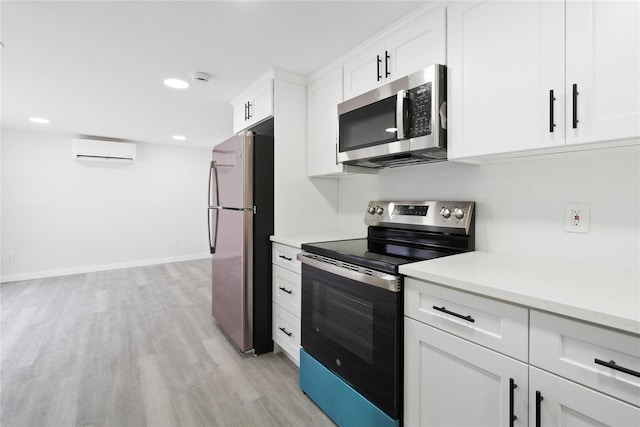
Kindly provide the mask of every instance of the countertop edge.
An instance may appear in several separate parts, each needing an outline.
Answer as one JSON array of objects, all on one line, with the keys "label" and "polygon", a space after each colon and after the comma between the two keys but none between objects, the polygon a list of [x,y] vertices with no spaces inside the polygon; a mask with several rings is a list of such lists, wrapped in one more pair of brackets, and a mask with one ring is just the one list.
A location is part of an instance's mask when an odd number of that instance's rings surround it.
[{"label": "countertop edge", "polygon": [[477,283],[460,280],[439,274],[435,274],[424,271],[424,268],[412,268],[411,263],[400,267],[400,272],[405,275],[416,280],[432,282],[435,284],[500,300],[505,302],[524,306],[530,309],[540,310],[572,318],[636,335],[640,335],[640,321],[607,313],[600,312],[585,308],[517,292],[512,292],[502,289]]}]

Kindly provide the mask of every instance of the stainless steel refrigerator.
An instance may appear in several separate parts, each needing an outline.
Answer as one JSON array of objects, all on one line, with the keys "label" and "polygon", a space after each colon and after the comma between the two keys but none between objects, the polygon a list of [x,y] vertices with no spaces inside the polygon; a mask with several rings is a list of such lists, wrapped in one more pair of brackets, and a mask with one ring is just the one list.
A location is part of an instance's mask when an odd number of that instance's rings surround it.
[{"label": "stainless steel refrigerator", "polygon": [[209,175],[209,193],[208,222],[210,251],[212,255],[212,314],[218,324],[241,351],[246,352],[252,350],[257,354],[273,351],[271,331],[271,243],[269,238],[273,231],[273,120],[271,119],[242,134],[237,135],[215,146],[212,153]]}]

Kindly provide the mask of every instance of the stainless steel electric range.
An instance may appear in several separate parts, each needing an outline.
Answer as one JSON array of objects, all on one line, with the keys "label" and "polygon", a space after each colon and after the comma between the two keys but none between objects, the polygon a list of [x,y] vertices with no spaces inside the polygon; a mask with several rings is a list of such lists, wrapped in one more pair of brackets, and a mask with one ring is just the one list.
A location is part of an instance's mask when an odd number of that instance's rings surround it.
[{"label": "stainless steel electric range", "polygon": [[474,250],[474,202],[400,201],[371,201],[366,208],[365,222],[368,226],[367,238],[302,244],[303,252],[297,257],[302,263],[302,320],[300,367],[300,384],[303,391],[339,425],[398,426],[402,420],[402,359],[403,277],[397,272],[400,265]]}]

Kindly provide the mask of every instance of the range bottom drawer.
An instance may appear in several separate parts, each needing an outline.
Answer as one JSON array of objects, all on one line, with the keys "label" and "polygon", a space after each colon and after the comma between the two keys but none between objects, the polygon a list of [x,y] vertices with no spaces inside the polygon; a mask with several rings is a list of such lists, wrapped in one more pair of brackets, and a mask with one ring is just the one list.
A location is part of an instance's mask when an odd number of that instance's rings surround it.
[{"label": "range bottom drawer", "polygon": [[300,319],[296,317],[281,307],[276,304],[273,304],[273,340],[278,345],[299,365],[300,335]]}]

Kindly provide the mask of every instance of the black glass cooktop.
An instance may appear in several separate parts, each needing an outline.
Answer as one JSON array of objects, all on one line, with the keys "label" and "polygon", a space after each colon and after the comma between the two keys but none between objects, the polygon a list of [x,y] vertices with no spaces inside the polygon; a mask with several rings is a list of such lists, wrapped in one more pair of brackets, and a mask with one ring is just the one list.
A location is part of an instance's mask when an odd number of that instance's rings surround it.
[{"label": "black glass cooktop", "polygon": [[310,243],[301,245],[304,251],[375,270],[398,275],[398,267],[404,264],[449,255],[453,252],[440,249],[408,246],[395,244],[391,242],[371,240],[365,238],[357,239]]}]

